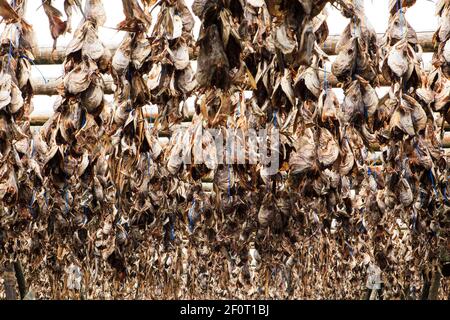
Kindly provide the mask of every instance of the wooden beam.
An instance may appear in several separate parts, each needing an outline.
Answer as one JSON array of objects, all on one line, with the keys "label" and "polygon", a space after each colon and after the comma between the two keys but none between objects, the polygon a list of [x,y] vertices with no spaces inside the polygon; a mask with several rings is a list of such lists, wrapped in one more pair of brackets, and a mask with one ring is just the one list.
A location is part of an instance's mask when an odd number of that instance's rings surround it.
[{"label": "wooden beam", "polygon": [[[31,83],[35,95],[57,95],[64,90],[63,82],[63,78],[61,75],[60,77],[43,79],[42,77],[31,78]],[[115,89],[115,85],[114,85],[112,77],[108,75],[102,77],[105,84],[105,91],[104,89],[105,94],[113,94]]]},{"label": "wooden beam", "polygon": [[22,266],[20,261],[18,260],[17,259],[14,263],[14,268],[17,281],[19,290],[20,298],[23,300],[25,297],[27,293],[27,288],[26,281],[24,275]]},{"label": "wooden beam", "polygon": [[[432,40],[434,32],[417,32],[418,41],[422,47],[424,52],[434,52],[434,45]],[[340,38],[340,35],[329,35],[321,49],[329,55],[336,55],[336,46]],[[377,36],[379,46],[382,44],[382,39],[385,35],[382,33],[378,33]]]},{"label": "wooden beam", "polygon": [[[35,95],[57,95],[64,90],[63,84],[63,80],[62,76],[55,78],[50,78],[45,80],[41,77],[34,77],[31,79],[31,83]],[[114,94],[115,86],[111,77],[108,75],[104,77],[105,88],[104,93],[107,94]],[[338,87],[338,81],[331,71],[327,71],[327,78],[328,84],[332,87]],[[380,86],[390,86],[390,82],[386,81],[383,77],[379,76]],[[323,84],[324,78],[324,72],[319,71],[318,76],[321,83]],[[425,70],[426,73],[430,70]]]},{"label": "wooden beam", "polygon": [[6,297],[6,300],[17,300],[16,285],[16,281],[14,268],[12,263],[8,262],[6,262],[4,266],[4,271],[3,269],[4,274],[3,276],[5,293]]},{"label": "wooden beam", "polygon": [[[58,46],[54,52],[53,51],[52,47],[39,47],[38,51],[35,55],[35,64],[59,64],[63,63],[65,56],[66,47]],[[418,32],[417,35],[419,43],[422,45],[424,52],[432,52],[434,49],[433,41],[432,43],[433,32]],[[336,45],[339,40],[340,35],[329,35],[322,48],[326,54],[330,55],[335,55]],[[109,46],[105,46],[110,50],[112,55],[117,50],[117,46]],[[195,59],[197,48],[194,50],[191,49],[190,55],[191,59]],[[376,35],[380,44],[384,35],[384,34],[380,33]]]},{"label": "wooden beam", "polygon": [[439,270],[435,270],[432,275],[431,283],[428,298],[428,300],[437,300],[438,298],[439,293],[440,283],[442,276]]}]

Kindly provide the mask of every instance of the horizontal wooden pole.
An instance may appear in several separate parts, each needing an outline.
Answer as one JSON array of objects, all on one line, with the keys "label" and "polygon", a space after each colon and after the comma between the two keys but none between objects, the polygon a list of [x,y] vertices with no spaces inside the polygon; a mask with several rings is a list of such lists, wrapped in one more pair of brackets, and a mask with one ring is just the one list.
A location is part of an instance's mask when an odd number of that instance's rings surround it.
[{"label": "horizontal wooden pole", "polygon": [[[63,63],[65,56],[66,47],[62,46],[58,46],[54,52],[52,47],[39,47],[38,51],[35,57],[35,64],[59,64]],[[425,52],[431,52],[435,49],[432,41],[433,33],[431,32],[417,32],[418,41],[422,47]],[[329,35],[322,48],[326,54],[330,55],[335,55],[336,46],[339,40],[340,35]],[[117,50],[117,46],[109,46],[105,46],[110,50],[112,54]],[[380,44],[384,34],[380,33],[376,35]],[[197,48],[195,50],[191,50],[190,54],[192,59],[194,59]]]},{"label": "horizontal wooden pole", "polygon": [[[450,131],[448,131],[444,133],[444,136],[442,140],[442,147],[445,149],[450,149]],[[169,138],[167,137],[159,137],[161,145],[164,146],[169,143]],[[379,146],[374,145],[372,153],[373,152],[377,154],[377,157],[381,155],[379,152],[380,151]],[[374,158],[375,161],[378,158]]]},{"label": "horizontal wooden pole", "polygon": [[[31,80],[32,87],[35,95],[58,95],[60,91],[64,89],[63,86],[63,80],[62,76],[55,78],[50,78],[45,80],[41,77],[33,77]],[[115,86],[111,77],[108,75],[104,76],[105,86],[104,94],[114,94]],[[330,72],[332,71],[327,70],[327,77],[328,85],[332,87],[338,87],[338,82],[335,76]],[[390,83],[380,76],[379,81],[381,86],[390,86]],[[323,83],[324,79],[324,72],[319,71],[318,76],[321,83]],[[427,72],[430,70],[424,70]]]},{"label": "horizontal wooden pole", "polygon": [[[424,52],[434,52],[434,45],[432,40],[433,36],[433,32],[417,32],[417,36],[419,44],[421,45]],[[336,46],[340,38],[340,35],[331,35],[327,37],[327,38],[323,46],[322,45],[322,50],[329,55],[336,55]],[[377,34],[378,45],[382,45],[382,39],[385,35],[382,33]]]},{"label": "horizontal wooden pole", "polygon": [[[33,88],[34,95],[57,95],[64,90],[63,81],[63,77],[62,75],[59,77],[47,78],[45,79],[41,77],[33,77],[31,80],[31,84]],[[107,75],[103,77],[105,85],[105,91],[104,89],[105,94],[114,94],[115,86],[111,76]]]}]

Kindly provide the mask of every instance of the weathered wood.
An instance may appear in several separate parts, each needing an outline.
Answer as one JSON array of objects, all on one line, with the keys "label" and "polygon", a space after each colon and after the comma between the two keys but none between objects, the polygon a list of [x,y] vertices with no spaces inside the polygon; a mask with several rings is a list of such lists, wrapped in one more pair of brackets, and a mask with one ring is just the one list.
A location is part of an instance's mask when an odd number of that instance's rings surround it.
[{"label": "weathered wood", "polygon": [[15,275],[14,268],[12,263],[7,262],[4,266],[3,278],[4,280],[4,286],[6,298],[6,300],[17,300],[16,285],[16,280]]},{"label": "weathered wood", "polygon": [[[35,64],[60,64],[64,62],[65,56],[65,52],[66,48],[63,46],[58,46],[54,52],[53,51],[52,47],[40,47],[35,54]],[[431,32],[418,32],[417,34],[418,40],[422,47],[425,52],[431,52],[435,49],[432,41],[433,33]],[[336,46],[338,41],[339,41],[340,35],[329,35],[322,48],[326,54],[331,55],[335,55]],[[105,46],[110,50],[112,54],[117,50],[117,46],[109,46]],[[196,52],[191,49],[190,52],[190,57],[195,59]],[[381,40],[384,34],[380,33],[376,35],[380,44]]]},{"label": "weathered wood", "polygon": [[[64,90],[63,85],[63,80],[62,76],[55,78],[49,78],[45,80],[41,77],[32,78],[31,81],[32,88],[35,95],[58,95]],[[114,94],[115,86],[111,77],[107,76],[108,77],[104,77],[105,88],[104,89],[105,94]],[[329,85],[333,87],[338,87],[338,82],[335,76],[329,72],[327,72],[327,80]],[[386,86],[390,84],[387,81],[380,77],[380,86]],[[318,72],[319,79],[323,84],[324,78],[324,72]]]},{"label": "weathered wood", "polygon": [[15,274],[17,281],[19,290],[20,298],[23,299],[24,299],[27,293],[27,287],[26,282],[23,271],[21,263],[18,260],[14,262],[14,268]]},{"label": "weathered wood", "polygon": [[[433,32],[417,32],[418,41],[422,47],[424,52],[434,52],[434,45],[432,40]],[[322,48],[326,54],[331,55],[336,55],[336,46],[339,40],[340,35],[329,35]],[[384,34],[380,33],[376,35],[380,46],[381,45]]]},{"label": "weathered wood", "polygon": [[440,281],[442,276],[439,270],[435,270],[433,273],[431,281],[431,284],[428,297],[428,300],[437,300],[440,286]]},{"label": "weathered wood", "polygon": [[[44,80],[42,77],[31,78],[31,84],[35,95],[57,95],[64,91],[63,82],[63,76],[48,78]],[[111,77],[112,76],[104,76],[104,92],[107,94],[114,94],[115,86]]]}]

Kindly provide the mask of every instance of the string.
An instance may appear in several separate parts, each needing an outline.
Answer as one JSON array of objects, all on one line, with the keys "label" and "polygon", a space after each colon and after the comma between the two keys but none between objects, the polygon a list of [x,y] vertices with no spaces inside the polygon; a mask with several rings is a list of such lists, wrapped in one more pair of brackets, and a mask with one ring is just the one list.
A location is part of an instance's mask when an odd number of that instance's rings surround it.
[{"label": "string", "polygon": [[[443,194],[445,202],[448,203],[449,201],[447,197],[447,191],[448,183],[447,181],[444,187],[443,185]],[[448,177],[449,179],[450,177],[450,176]]]},{"label": "string", "polygon": [[[35,211],[33,207],[33,205],[35,198],[36,190],[37,189],[33,188],[33,192],[32,197],[30,201],[29,206],[30,213],[32,217],[35,217]],[[32,138],[31,140],[31,158],[34,158],[35,152],[34,140]]]},{"label": "string", "polygon": [[438,197],[438,193],[436,187],[434,179],[431,168],[429,171],[430,182],[431,180],[432,185],[436,195],[436,197]]},{"label": "string", "polygon": [[149,127],[153,127],[151,126],[152,124],[153,119],[150,111],[149,109],[149,111]]},{"label": "string", "polygon": [[47,84],[49,82],[45,77],[38,66],[35,64],[34,60],[23,54],[22,55],[21,53],[20,58],[23,58],[29,61],[37,70],[40,74],[43,79],[45,84]]},{"label": "string", "polygon": [[[12,71],[10,62],[11,62],[12,55],[13,51],[12,44],[12,27],[10,30],[9,53],[8,54],[8,67],[9,71]],[[12,7],[14,10],[15,4],[15,0],[13,0],[12,3]]]},{"label": "string", "polygon": [[35,152],[35,150],[34,139],[31,139],[31,158],[34,158]]},{"label": "string", "polygon": [[44,194],[44,198],[46,206],[47,209],[48,207],[48,199],[47,192],[45,189]]},{"label": "string", "polygon": [[[10,38],[9,52],[8,55],[8,67],[9,71],[13,71],[11,69],[11,63],[10,65],[12,54],[12,42]],[[11,28],[10,34],[11,34],[10,36],[12,37],[12,30]]]},{"label": "string", "polygon": [[174,227],[173,223],[171,223],[170,230],[170,237],[171,241],[175,240],[175,234]]}]

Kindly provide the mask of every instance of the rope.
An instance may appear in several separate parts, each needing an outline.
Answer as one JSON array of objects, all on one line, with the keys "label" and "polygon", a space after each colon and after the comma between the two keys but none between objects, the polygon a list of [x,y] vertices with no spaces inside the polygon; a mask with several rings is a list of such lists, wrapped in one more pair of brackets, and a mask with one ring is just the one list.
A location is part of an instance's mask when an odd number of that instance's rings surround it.
[{"label": "rope", "polygon": [[[36,189],[34,188],[33,187],[33,192],[32,197],[30,201],[29,206],[30,213],[32,217],[35,217],[35,211],[33,207],[34,200],[35,200]],[[34,158],[35,152],[35,148],[34,141],[35,140],[31,139],[31,158]]]},{"label": "rope", "polygon": [[31,158],[34,158],[35,154],[35,150],[34,139],[31,139]]},{"label": "rope", "polygon": [[[11,38],[9,42],[9,46],[8,61],[8,67],[9,71],[13,71],[11,69],[11,64],[10,64],[12,56],[13,51],[12,44],[12,27],[10,30],[10,38]],[[13,9],[15,6],[15,0],[13,0],[11,6]]]},{"label": "rope", "polygon": [[430,182],[431,181],[434,191],[436,195],[436,197],[438,197],[438,193],[436,187],[434,179],[431,168],[429,171]]},{"label": "rope", "polygon": [[45,189],[44,194],[44,198],[46,206],[47,209],[48,207],[48,199],[47,192]]},{"label": "rope", "polygon": [[447,191],[448,181],[445,185],[444,187],[443,185],[443,194],[445,202],[449,202],[449,200],[447,196]]},{"label": "rope", "polygon": [[170,228],[170,237],[171,241],[175,240],[175,234],[174,227],[173,223],[171,223]]},{"label": "rope", "polygon": [[81,113],[81,128],[83,128],[86,123],[86,115],[84,111]]},{"label": "rope", "polygon": [[[10,61],[11,63],[12,51],[12,41],[10,40],[9,50],[8,57],[8,68],[11,72],[12,71],[11,69],[11,65]],[[11,35],[9,36],[12,36],[12,31],[10,33]]]},{"label": "rope", "polygon": [[35,64],[34,60],[23,54],[22,55],[21,53],[20,58],[23,58],[29,61],[38,71],[43,79],[45,84],[47,84],[49,82],[45,77],[38,66]]}]

